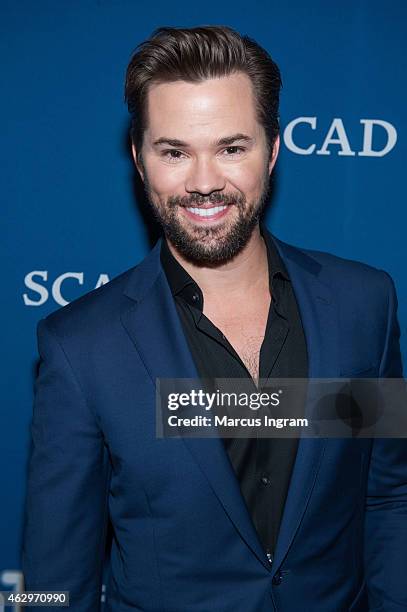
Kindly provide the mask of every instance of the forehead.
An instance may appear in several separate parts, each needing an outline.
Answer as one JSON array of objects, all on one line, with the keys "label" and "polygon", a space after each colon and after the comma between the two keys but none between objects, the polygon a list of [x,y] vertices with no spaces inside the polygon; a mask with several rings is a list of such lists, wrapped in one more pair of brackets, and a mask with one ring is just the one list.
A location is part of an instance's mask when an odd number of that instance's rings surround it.
[{"label": "forehead", "polygon": [[150,87],[147,99],[147,128],[144,136],[152,140],[164,136],[182,139],[213,137],[214,133],[218,138],[231,133],[241,132],[256,136],[261,128],[257,120],[255,102],[252,85],[248,75],[241,73],[236,73],[226,77],[210,79],[197,83],[192,83],[183,81],[155,84]]}]

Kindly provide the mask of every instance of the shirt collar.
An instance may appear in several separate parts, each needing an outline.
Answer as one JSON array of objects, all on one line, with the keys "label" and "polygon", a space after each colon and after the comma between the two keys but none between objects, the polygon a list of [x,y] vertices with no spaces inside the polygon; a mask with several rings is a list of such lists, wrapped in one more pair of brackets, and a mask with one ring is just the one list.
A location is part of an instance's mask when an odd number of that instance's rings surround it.
[{"label": "shirt collar", "polygon": [[[163,267],[173,296],[181,296],[187,303],[196,308],[203,309],[203,295],[199,286],[172,254],[165,239],[163,237],[160,254],[161,263]],[[260,232],[265,241],[267,249],[269,276],[269,286],[273,289],[272,293],[274,302],[278,300],[278,283],[282,281],[290,281],[286,268],[265,225],[261,221],[260,226]]]}]

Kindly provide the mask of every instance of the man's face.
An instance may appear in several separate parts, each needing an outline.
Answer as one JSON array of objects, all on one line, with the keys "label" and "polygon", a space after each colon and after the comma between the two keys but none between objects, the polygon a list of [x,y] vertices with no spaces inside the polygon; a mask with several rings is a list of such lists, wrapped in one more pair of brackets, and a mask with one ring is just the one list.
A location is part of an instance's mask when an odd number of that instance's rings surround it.
[{"label": "man's face", "polygon": [[[231,76],[194,83],[182,81],[152,85],[148,94],[147,123],[141,153],[142,163],[135,161],[144,181],[147,194],[156,216],[161,224],[168,239],[185,258],[197,263],[212,265],[226,262],[236,255],[247,243],[257,222],[268,192],[269,177],[278,155],[279,139],[275,143],[271,156],[268,154],[264,127],[258,123],[251,83],[246,74],[236,73]],[[135,160],[137,152],[133,149]]]}]

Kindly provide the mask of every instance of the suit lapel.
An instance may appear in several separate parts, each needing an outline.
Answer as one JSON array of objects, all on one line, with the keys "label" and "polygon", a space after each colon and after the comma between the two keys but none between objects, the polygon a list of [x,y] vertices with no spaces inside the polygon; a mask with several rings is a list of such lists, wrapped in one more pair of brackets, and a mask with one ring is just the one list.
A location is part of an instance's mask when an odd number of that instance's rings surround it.
[{"label": "suit lapel", "polygon": [[[157,378],[199,378],[178,315],[174,301],[159,259],[161,240],[146,259],[134,271],[125,291],[126,295],[132,299],[132,303],[125,308],[121,315],[122,322],[133,342],[154,385]],[[267,559],[258,539],[255,529],[240,491],[239,485],[221,439],[217,438],[181,438],[205,475],[212,489],[243,539],[263,564],[269,568]]]},{"label": "suit lapel", "polygon": [[[338,313],[329,287],[320,280],[322,273],[320,264],[304,253],[278,240],[273,238],[289,274],[297,300],[306,340],[308,356],[308,378],[339,378],[338,333]],[[276,569],[282,563],[296,534],[307,507],[316,480],[323,456],[326,440],[319,438],[300,438],[296,459],[293,469],[275,551],[274,562]]]}]

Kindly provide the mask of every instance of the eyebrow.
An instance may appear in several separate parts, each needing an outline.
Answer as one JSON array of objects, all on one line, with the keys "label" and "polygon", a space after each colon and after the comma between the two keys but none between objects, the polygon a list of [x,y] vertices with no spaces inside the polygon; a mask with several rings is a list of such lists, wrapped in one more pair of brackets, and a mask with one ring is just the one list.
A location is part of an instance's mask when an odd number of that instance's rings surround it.
[{"label": "eyebrow", "polygon": [[[215,146],[229,146],[236,142],[240,142],[253,143],[255,139],[249,136],[242,133],[238,133],[233,135],[222,138],[215,142]],[[189,144],[183,141],[176,139],[164,137],[160,137],[160,138],[154,141],[153,144],[155,146],[163,145],[164,144],[175,147],[182,147],[186,148],[190,146]]]}]

